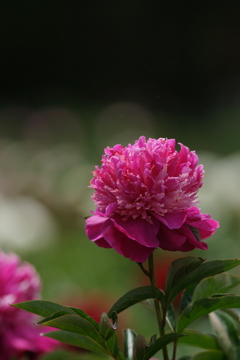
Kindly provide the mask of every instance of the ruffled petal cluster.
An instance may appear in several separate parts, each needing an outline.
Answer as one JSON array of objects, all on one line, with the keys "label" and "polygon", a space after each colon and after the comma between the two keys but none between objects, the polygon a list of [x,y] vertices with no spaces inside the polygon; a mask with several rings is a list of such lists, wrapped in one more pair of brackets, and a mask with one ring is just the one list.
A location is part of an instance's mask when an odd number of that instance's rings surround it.
[{"label": "ruffled petal cluster", "polygon": [[195,152],[180,144],[180,151],[176,151],[176,143],[174,139],[147,139],[142,136],[132,145],[125,147],[121,145],[116,145],[112,148],[107,147],[102,158],[102,167],[96,166],[90,186],[95,190],[93,197],[97,208],[86,221],[86,232],[90,240],[95,242],[98,246],[106,248],[113,248],[119,253],[137,262],[144,262],[156,248],[160,247],[166,250],[175,251],[189,251],[197,248],[206,250],[207,246],[202,240],[212,235],[219,224],[207,214],[201,214],[197,206],[197,191],[201,187],[204,173],[202,165],[198,165],[198,158]]},{"label": "ruffled petal cluster", "polygon": [[44,332],[44,328],[34,325],[36,321],[35,315],[26,312],[9,305],[24,301],[33,300],[38,298],[41,285],[39,277],[34,268],[30,264],[26,263],[21,264],[20,260],[16,254],[6,254],[0,251],[0,360],[20,359],[26,354],[30,354],[34,360],[39,356],[51,350],[55,347],[57,342],[48,338],[40,336],[40,332]]}]

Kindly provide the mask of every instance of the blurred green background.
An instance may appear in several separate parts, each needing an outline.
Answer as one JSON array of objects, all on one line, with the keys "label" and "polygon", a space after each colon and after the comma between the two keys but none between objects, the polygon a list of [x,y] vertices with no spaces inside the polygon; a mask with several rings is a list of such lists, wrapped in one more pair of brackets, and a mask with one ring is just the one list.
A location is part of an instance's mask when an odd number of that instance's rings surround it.
[{"label": "blurred green background", "polygon": [[[0,37],[1,43],[0,78],[0,247],[5,251],[16,251],[23,259],[34,263],[43,281],[43,298],[84,307],[96,318],[127,290],[146,283],[136,265],[113,251],[99,248],[89,241],[85,235],[83,218],[94,206],[88,186],[94,166],[99,164],[104,148],[119,143],[126,145],[135,141],[139,136],[175,138],[197,152],[206,170],[205,183],[200,192],[201,209],[220,221],[221,227],[208,242],[209,251],[195,253],[210,260],[225,257],[239,257],[240,209],[240,148],[239,144],[240,86],[240,3],[235,1],[226,3],[212,2],[204,6],[202,2],[175,3],[156,1],[59,1],[1,1],[0,6]],[[170,260],[182,254],[171,254],[157,250],[157,258],[159,283],[163,284],[164,272]],[[136,316],[140,308],[123,318],[124,326],[136,327],[137,332],[141,330],[141,320]],[[143,312],[145,334],[149,336],[153,334],[151,314]]]}]

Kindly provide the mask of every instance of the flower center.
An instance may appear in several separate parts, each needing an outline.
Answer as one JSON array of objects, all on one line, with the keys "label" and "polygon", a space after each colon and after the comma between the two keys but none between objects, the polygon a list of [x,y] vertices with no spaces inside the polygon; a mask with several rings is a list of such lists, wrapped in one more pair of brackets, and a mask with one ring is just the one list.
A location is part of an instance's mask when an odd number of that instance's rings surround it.
[{"label": "flower center", "polygon": [[189,151],[189,149],[181,145],[181,151],[178,153],[173,146],[172,140],[158,139],[159,140],[150,139],[146,143],[141,137],[138,142],[125,148],[119,145],[111,149],[107,148],[102,159],[102,168],[97,167],[93,173],[94,177],[91,181],[90,187],[96,190],[92,198],[96,203],[98,210],[110,216],[114,213],[120,214],[124,219],[141,217],[151,222],[151,216],[155,214],[161,216],[168,212],[172,212],[181,211],[196,205],[197,199],[196,195],[199,188],[202,184],[203,171],[202,166],[197,166],[198,159],[195,153]]}]

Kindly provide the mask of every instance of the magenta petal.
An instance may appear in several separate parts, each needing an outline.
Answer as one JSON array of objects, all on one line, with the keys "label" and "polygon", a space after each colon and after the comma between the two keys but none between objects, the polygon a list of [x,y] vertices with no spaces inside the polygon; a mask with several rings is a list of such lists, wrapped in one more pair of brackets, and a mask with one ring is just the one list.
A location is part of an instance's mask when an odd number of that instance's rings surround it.
[{"label": "magenta petal", "polygon": [[101,238],[102,238],[102,234],[101,230],[103,223],[108,219],[105,217],[97,215],[93,215],[86,220],[86,225],[85,230],[86,228],[86,233],[88,237],[91,241],[95,241]]},{"label": "magenta petal", "polygon": [[182,226],[185,221],[187,217],[187,210],[183,211],[174,213],[166,213],[163,217],[157,216],[154,213],[153,215],[160,221],[170,229],[178,229]]},{"label": "magenta petal", "polygon": [[154,218],[152,224],[145,220],[140,218],[140,217],[134,220],[133,219],[123,220],[120,216],[116,214],[111,219],[113,222],[115,227],[129,238],[136,240],[140,244],[147,247],[152,247],[157,248],[159,244],[156,236],[159,230],[159,222]]},{"label": "magenta petal", "polygon": [[200,234],[201,239],[205,239],[209,237],[214,234],[215,230],[216,229],[212,230],[209,230],[211,231],[204,229],[198,229]]},{"label": "magenta petal", "polygon": [[162,226],[160,230],[158,235],[159,241],[159,245],[162,249],[172,251],[181,251],[185,252],[194,250],[196,248],[200,249],[205,250],[208,248],[207,244],[203,242],[199,242],[195,237],[188,225],[184,224],[181,228],[182,229],[171,230],[164,226]]},{"label": "magenta petal", "polygon": [[[33,343],[32,342],[31,336],[25,332],[25,333],[23,336],[29,337],[26,339],[27,338],[21,338],[20,335],[18,337],[12,338],[11,344],[12,346],[13,347],[18,350],[22,350],[33,351],[35,350],[35,347]],[[33,329],[29,327],[28,332],[29,333],[33,332]],[[30,339],[27,339],[29,338],[30,336]],[[38,335],[40,336],[39,333]]]},{"label": "magenta petal", "polygon": [[167,227],[163,225],[162,225],[158,234],[159,244],[160,248],[171,251],[178,251],[181,245],[182,246],[186,241],[186,236],[182,234],[177,230],[171,230]]},{"label": "magenta petal", "polygon": [[117,209],[118,205],[116,202],[114,203],[113,203],[107,206],[106,209],[105,213],[108,218],[116,209]]},{"label": "magenta petal", "polygon": [[[195,220],[189,221],[187,221],[188,224],[199,229],[206,230],[210,232],[214,231],[215,229],[219,227],[219,223],[216,220],[212,219],[209,219],[205,220],[201,220],[193,221]],[[203,215],[205,215],[204,213]]]},{"label": "magenta petal", "polygon": [[117,229],[114,225],[110,219],[103,224],[102,229],[102,233],[105,240],[120,254],[136,262],[141,262],[141,263],[145,262],[152,253],[155,248],[146,247],[140,244],[136,241],[129,238],[122,232]]},{"label": "magenta petal", "polygon": [[95,244],[99,246],[100,247],[107,248],[111,248],[112,246],[108,244],[108,242],[103,238],[99,238],[101,239],[95,240]]},{"label": "magenta petal", "polygon": [[45,352],[49,352],[59,344],[56,340],[40,336],[40,334],[50,330],[56,330],[52,328],[48,328],[40,326],[36,326],[25,324],[18,328],[14,329],[11,334],[11,346],[15,349],[19,351],[29,352],[33,352],[39,355]]},{"label": "magenta petal", "polygon": [[[201,241],[201,242],[197,240],[193,233],[187,224],[184,224],[180,230],[179,231],[186,236],[187,240],[187,242],[193,245],[194,247],[192,248],[196,248],[200,249],[205,250],[208,248],[207,244]],[[182,251],[184,250],[179,250]],[[190,250],[185,250],[188,251]]]},{"label": "magenta petal", "polygon": [[99,247],[107,248],[111,248],[111,247],[105,239],[103,238],[102,233],[102,225],[108,220],[106,217],[99,215],[93,215],[86,220],[86,233],[90,240],[95,242]]},{"label": "magenta petal", "polygon": [[193,208],[188,209],[188,215],[186,220],[186,224],[188,224],[198,229],[202,240],[212,235],[219,226],[219,224],[217,220],[211,219],[210,215],[206,214],[201,214],[199,209],[195,207],[191,207]]},{"label": "magenta petal", "polygon": [[184,252],[186,252],[191,251],[195,249],[195,246],[191,243],[189,242],[185,242],[181,247],[180,245],[179,251]]}]

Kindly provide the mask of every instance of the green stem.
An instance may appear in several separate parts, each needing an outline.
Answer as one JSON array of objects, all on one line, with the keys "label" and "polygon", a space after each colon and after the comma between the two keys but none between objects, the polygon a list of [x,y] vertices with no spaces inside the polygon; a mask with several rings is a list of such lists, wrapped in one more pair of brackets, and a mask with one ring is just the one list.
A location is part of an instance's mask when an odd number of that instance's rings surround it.
[{"label": "green stem", "polygon": [[176,358],[177,343],[177,339],[176,341],[175,339],[173,347],[173,351],[172,360],[175,360]]},{"label": "green stem", "polygon": [[[162,309],[158,300],[154,299],[155,311],[156,311],[157,319],[160,335],[160,336],[164,336],[165,334],[164,328],[165,324],[165,318],[166,316]],[[154,273],[154,268],[153,255],[152,253],[148,259],[149,272],[149,276],[152,287],[156,287],[156,285]],[[167,348],[165,345],[162,350],[163,352],[163,356],[164,360],[169,360]]]},{"label": "green stem", "polygon": [[137,262],[137,264],[145,275],[148,277],[150,277],[149,272],[144,268],[142,263]]}]

